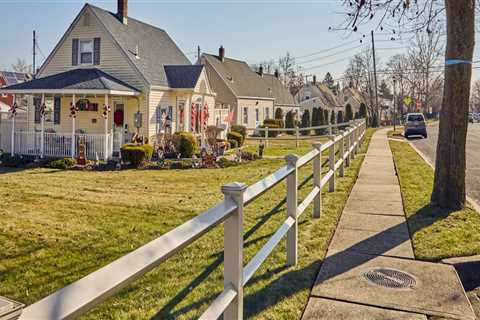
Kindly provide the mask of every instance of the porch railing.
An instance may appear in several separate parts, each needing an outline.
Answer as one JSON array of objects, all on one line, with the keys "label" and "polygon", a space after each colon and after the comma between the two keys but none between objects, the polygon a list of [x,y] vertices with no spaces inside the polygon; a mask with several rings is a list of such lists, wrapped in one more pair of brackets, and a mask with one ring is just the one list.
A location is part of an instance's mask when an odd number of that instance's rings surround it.
[{"label": "porch railing", "polygon": [[[327,185],[330,192],[335,191],[336,175],[343,176],[345,167],[349,167],[365,138],[365,120],[357,122],[325,144],[314,143],[312,151],[301,157],[290,155],[286,157],[287,164],[272,174],[248,187],[241,183],[226,184],[222,188],[225,199],[215,206],[158,238],[79,280],[25,308],[20,319],[66,319],[82,315],[138,278],[154,268],[205,234],[214,227],[224,222],[224,290],[213,302],[202,315],[201,319],[216,319],[223,314],[225,319],[243,319],[243,288],[279,243],[286,235],[287,265],[297,264],[298,219],[313,201],[313,218],[320,218],[322,203],[322,188]],[[283,224],[247,264],[243,267],[243,208],[284,180],[286,180],[287,198],[287,215]],[[313,188],[302,202],[298,205],[298,169],[313,161]],[[323,153],[328,153],[326,164],[327,172],[322,176]]]},{"label": "porch railing", "polygon": [[[41,132],[18,131],[14,133],[14,147],[5,150],[7,152],[13,148],[14,154],[26,155],[44,157],[78,157],[79,153],[79,147],[82,143],[85,147],[85,154],[86,158],[92,160],[101,159],[105,160],[111,158],[113,151],[113,138],[111,133],[107,134],[81,134],[77,133],[73,136],[69,134],[43,132],[43,140]],[[71,139],[75,139],[73,145]]]}]

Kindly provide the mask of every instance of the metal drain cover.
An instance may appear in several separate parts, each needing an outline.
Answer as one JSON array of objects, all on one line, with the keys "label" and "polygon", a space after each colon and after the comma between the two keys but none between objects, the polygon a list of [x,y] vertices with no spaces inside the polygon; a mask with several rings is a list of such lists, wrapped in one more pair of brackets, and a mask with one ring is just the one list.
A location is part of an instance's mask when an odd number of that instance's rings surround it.
[{"label": "metal drain cover", "polygon": [[378,268],[369,271],[363,274],[363,277],[370,282],[376,285],[388,288],[399,289],[406,289],[404,288],[412,289],[416,287],[417,282],[413,276],[401,271],[393,269],[385,268]]}]

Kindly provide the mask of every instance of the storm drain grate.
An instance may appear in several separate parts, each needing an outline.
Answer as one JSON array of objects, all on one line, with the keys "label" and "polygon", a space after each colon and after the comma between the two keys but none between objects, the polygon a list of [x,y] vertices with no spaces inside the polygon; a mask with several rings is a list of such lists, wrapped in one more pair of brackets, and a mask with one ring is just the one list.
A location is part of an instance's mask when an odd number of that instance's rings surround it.
[{"label": "storm drain grate", "polygon": [[384,268],[378,268],[369,271],[363,274],[363,277],[373,284],[387,288],[400,289],[408,288],[413,289],[416,285],[416,281],[414,277],[404,272],[392,269]]}]

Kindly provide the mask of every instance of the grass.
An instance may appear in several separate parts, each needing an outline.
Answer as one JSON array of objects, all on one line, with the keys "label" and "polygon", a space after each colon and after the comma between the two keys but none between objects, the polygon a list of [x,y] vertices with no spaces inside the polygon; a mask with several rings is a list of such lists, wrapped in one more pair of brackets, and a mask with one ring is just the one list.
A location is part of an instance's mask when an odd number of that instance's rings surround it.
[{"label": "grass", "polygon": [[[180,170],[98,172],[61,171],[50,169],[37,169],[1,172],[0,196],[2,203],[0,210],[0,295],[30,304],[101,267],[165,233],[214,205],[223,198],[219,187],[228,182],[239,181],[251,184],[279,168],[285,162],[276,160],[262,160],[236,167],[225,169]],[[132,284],[85,315],[85,319],[196,319],[223,289],[223,227],[219,226]],[[299,264],[295,267],[285,267],[285,244],[284,240],[252,278],[245,288],[245,316],[251,319],[295,319],[301,316],[317,273],[349,193],[356,179],[363,158],[362,154],[355,159],[343,178],[338,178],[337,191],[324,194],[324,207],[320,220],[313,220],[311,207],[301,216],[299,231]],[[245,264],[264,245],[285,219],[285,184],[281,183],[248,206],[245,211]],[[311,165],[300,170],[299,179],[302,183],[298,198],[303,199],[312,188]],[[373,131],[368,130],[367,143]]]},{"label": "grass", "polygon": [[[283,135],[278,138],[282,140],[269,140],[267,146],[264,151],[264,155],[268,157],[277,157],[284,156],[289,153],[295,153],[301,155],[308,153],[312,148],[312,143],[317,141],[322,142],[328,141],[328,138],[324,136],[307,138],[301,137],[302,139],[298,141],[298,148],[296,145],[295,136],[287,135]],[[258,146],[261,140],[246,139],[245,146],[244,150],[252,152],[258,153]]]},{"label": "grass", "polygon": [[403,142],[389,141],[393,153],[400,182],[404,206],[411,235],[416,258],[424,260],[435,261],[449,257],[466,256],[480,254],[480,214],[468,205],[464,210],[456,211],[448,211],[430,206],[430,198],[433,187],[434,171],[416,152],[409,144]]}]

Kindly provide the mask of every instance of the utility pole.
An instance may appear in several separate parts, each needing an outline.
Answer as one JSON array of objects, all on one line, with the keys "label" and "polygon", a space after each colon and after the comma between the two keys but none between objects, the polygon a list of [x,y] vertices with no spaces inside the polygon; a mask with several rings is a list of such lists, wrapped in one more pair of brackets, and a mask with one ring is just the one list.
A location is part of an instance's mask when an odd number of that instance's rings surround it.
[{"label": "utility pole", "polygon": [[393,99],[394,117],[393,121],[394,125],[394,131],[396,131],[396,127],[397,111],[397,105],[396,88],[396,79],[394,76],[393,81]]},{"label": "utility pole", "polygon": [[371,33],[372,47],[373,59],[374,75],[375,95],[375,104],[376,118],[377,118],[376,122],[376,126],[379,127],[380,125],[379,105],[378,104],[378,91],[377,93],[378,88],[377,81],[376,62],[375,48],[374,33],[372,29]]},{"label": "utility pole", "polygon": [[197,47],[197,63],[200,64],[200,59],[201,49],[199,45]]},{"label": "utility pole", "polygon": [[36,76],[36,32],[37,31],[33,30],[33,69],[32,74],[33,72],[33,78],[37,77]]}]

